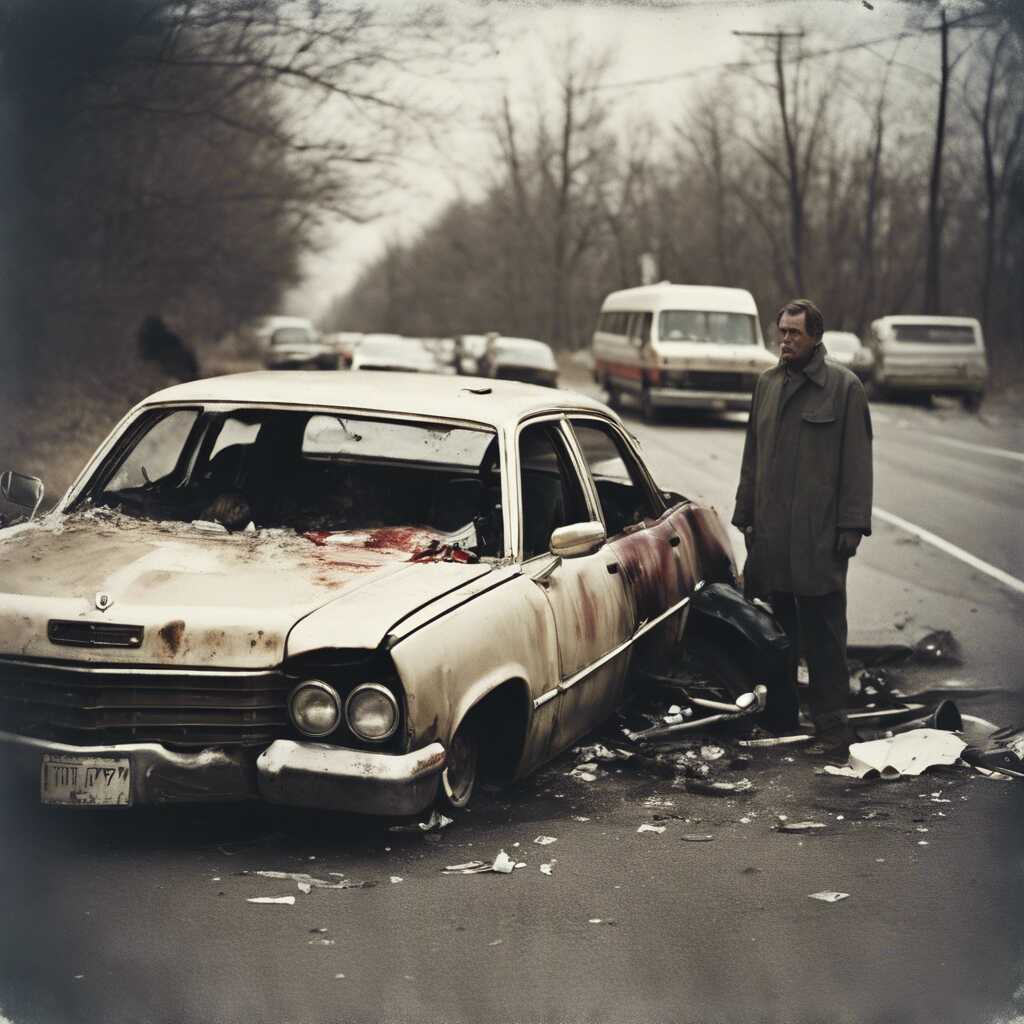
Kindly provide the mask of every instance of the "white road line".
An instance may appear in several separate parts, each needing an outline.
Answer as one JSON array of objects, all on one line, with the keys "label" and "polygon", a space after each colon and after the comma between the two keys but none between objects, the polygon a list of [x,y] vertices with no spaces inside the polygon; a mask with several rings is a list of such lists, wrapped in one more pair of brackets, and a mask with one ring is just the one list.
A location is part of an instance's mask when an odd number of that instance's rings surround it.
[{"label": "white road line", "polygon": [[966,442],[938,435],[930,435],[932,439],[941,443],[969,451],[1006,458],[1018,461],[1024,462],[1024,453]]},{"label": "white road line", "polygon": [[1024,594],[1024,581],[1019,579],[984,561],[944,539],[894,514],[875,506],[872,513],[879,518],[908,532],[977,570],[993,578],[1018,593]]}]

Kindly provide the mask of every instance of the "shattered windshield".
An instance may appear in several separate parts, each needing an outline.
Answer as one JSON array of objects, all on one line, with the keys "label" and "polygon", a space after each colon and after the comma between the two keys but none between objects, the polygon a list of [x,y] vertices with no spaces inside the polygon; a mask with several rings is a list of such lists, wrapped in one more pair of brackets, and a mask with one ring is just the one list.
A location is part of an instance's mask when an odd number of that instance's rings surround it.
[{"label": "shattered windshield", "polygon": [[87,486],[77,506],[107,507],[145,521],[211,524],[228,531],[273,528],[292,529],[322,543],[378,529],[401,527],[424,531],[424,537],[486,557],[501,554],[501,472],[494,430],[320,412],[246,408],[227,411],[180,408],[148,411],[130,425]]}]

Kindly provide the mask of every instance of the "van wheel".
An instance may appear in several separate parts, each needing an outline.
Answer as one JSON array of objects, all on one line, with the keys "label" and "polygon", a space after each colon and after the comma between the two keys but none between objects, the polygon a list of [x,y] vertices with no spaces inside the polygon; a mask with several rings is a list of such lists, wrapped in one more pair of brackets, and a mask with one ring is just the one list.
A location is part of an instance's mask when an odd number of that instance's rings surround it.
[{"label": "van wheel", "polygon": [[617,388],[607,378],[604,383],[604,388],[607,394],[607,402],[608,406],[615,410],[621,409],[621,396]]},{"label": "van wheel", "polygon": [[641,411],[644,420],[649,423],[654,423],[658,421],[659,417],[659,410],[652,401],[650,396],[649,389],[645,387],[642,391],[641,396]]},{"label": "van wheel", "polygon": [[962,406],[966,411],[973,412],[977,412],[980,408],[984,396],[982,392],[967,392],[962,395],[961,400]]}]

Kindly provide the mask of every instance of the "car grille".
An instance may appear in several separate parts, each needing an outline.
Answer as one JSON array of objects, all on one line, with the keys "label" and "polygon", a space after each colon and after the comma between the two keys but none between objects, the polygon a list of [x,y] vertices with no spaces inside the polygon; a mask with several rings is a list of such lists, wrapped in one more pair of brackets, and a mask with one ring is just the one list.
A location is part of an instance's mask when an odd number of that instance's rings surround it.
[{"label": "car grille", "polygon": [[47,632],[48,638],[52,643],[63,645],[94,647],[118,647],[135,648],[140,646],[143,636],[143,627],[139,626],[77,620],[49,620]]},{"label": "car grille", "polygon": [[183,671],[72,665],[68,663],[0,660],[0,729],[42,739],[80,745],[144,742],[159,742],[174,747],[192,748],[216,745],[258,745],[289,734],[286,700],[294,681],[275,671]]}]

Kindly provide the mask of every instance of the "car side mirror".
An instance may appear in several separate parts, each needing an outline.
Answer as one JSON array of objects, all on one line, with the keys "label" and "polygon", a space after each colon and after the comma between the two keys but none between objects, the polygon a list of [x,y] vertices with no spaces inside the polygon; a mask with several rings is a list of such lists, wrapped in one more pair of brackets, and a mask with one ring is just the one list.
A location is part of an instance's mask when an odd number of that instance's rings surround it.
[{"label": "car side mirror", "polygon": [[0,496],[13,504],[24,508],[31,509],[30,518],[34,517],[42,501],[44,493],[44,484],[39,478],[22,474],[9,470],[0,474]]},{"label": "car side mirror", "polygon": [[549,547],[551,555],[562,558],[573,558],[592,554],[601,548],[606,540],[605,526],[596,520],[563,526],[552,532]]}]

